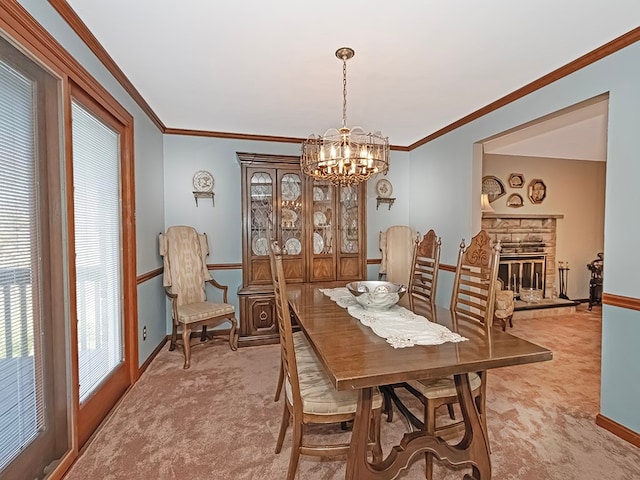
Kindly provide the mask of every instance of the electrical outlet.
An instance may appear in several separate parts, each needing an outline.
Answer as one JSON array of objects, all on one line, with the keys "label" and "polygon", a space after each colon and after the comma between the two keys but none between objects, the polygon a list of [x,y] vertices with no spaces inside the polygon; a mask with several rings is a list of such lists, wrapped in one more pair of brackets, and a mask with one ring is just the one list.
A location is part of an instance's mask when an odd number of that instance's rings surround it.
[{"label": "electrical outlet", "polygon": [[143,328],[142,332],[143,340],[143,341],[146,340],[147,334],[147,329],[146,324]]}]

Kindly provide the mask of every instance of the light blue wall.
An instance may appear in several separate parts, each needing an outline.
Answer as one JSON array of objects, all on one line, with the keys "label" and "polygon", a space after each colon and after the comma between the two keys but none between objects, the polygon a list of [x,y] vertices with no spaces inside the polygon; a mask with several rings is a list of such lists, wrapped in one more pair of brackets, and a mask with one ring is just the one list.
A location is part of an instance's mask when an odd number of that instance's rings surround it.
[{"label": "light blue wall", "polygon": [[[223,139],[182,135],[164,135],[164,157],[165,226],[186,224],[208,234],[211,252],[207,262],[212,264],[242,263],[241,170],[235,152],[243,152],[267,154],[300,155],[300,144]],[[409,181],[409,153],[393,151],[392,156],[392,165],[387,177],[393,185],[393,196],[397,199],[390,210],[384,204],[376,211],[375,178],[367,183],[367,246],[368,258],[379,258],[378,232],[396,224],[407,224],[409,205],[408,185]],[[192,177],[198,170],[208,170],[214,177],[215,206],[207,199],[200,200],[197,207],[193,196]],[[216,279],[229,287],[229,301],[239,309],[237,291],[242,283],[241,270],[226,270],[214,272]],[[377,278],[378,265],[370,265],[367,273],[370,278]],[[171,324],[168,310],[166,316],[166,327],[168,332]]]},{"label": "light blue wall", "polygon": [[623,425],[636,432],[640,432],[640,382],[639,353],[638,342],[640,338],[640,312],[628,309],[603,305],[603,316],[608,320],[603,322],[602,337],[601,404],[601,414]]},{"label": "light blue wall", "polygon": [[[410,224],[432,226],[443,238],[442,261],[453,265],[460,238],[469,239],[479,223],[480,213],[478,203],[481,173],[473,145],[488,137],[574,104],[606,92],[610,93],[605,219],[604,292],[638,298],[640,290],[640,256],[634,254],[640,241],[640,226],[635,211],[640,202],[640,144],[637,140],[640,130],[640,43],[636,43],[548,86],[412,151],[410,155],[410,186],[411,204],[420,207],[410,209]],[[601,414],[639,433],[640,417],[638,410],[640,392],[635,384],[640,376],[640,312],[606,307],[603,311],[602,402]],[[448,287],[439,284],[438,303],[446,305],[451,283]]]},{"label": "light blue wall", "polygon": [[[163,165],[162,160],[163,135],[142,110],[132,99],[60,16],[43,0],[22,0],[18,2],[106,89],[134,118],[134,124],[136,205],[137,269],[138,275],[152,271],[161,266],[161,260],[157,252],[157,235],[164,227]],[[158,282],[153,280],[139,286],[138,295],[139,364],[143,363],[164,338],[166,334],[164,303],[160,299],[163,290],[158,290]],[[147,339],[143,341],[142,328],[147,325]]]},{"label": "light blue wall", "polygon": [[[409,152],[403,152],[391,151],[390,166],[388,175],[374,177],[367,182],[367,259],[378,259],[382,257],[379,248],[379,233],[394,225],[406,225],[411,226],[409,222],[409,211],[411,207],[409,191],[410,174],[409,165]],[[391,182],[393,189],[391,197],[396,199],[390,209],[388,204],[381,204],[377,208],[376,182],[384,177]],[[367,278],[371,280],[378,280],[379,264],[368,265]]]}]

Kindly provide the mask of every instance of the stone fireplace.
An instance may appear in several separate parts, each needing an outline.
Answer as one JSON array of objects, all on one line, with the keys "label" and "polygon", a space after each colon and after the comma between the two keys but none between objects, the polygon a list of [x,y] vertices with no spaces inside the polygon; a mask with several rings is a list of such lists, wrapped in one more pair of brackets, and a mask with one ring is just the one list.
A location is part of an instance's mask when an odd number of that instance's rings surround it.
[{"label": "stone fireplace", "polygon": [[494,241],[500,241],[502,248],[498,276],[503,282],[506,288],[519,292],[521,288],[533,288],[542,289],[544,297],[549,298],[557,287],[556,270],[556,222],[564,215],[537,214],[490,213],[483,213],[482,228],[488,232]]}]

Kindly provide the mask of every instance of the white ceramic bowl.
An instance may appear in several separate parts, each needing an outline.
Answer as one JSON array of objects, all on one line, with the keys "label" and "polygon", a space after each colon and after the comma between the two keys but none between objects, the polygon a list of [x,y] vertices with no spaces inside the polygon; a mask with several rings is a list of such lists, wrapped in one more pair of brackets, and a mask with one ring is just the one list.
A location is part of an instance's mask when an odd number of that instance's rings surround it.
[{"label": "white ceramic bowl", "polygon": [[371,310],[386,310],[395,305],[406,292],[406,287],[391,282],[381,281],[359,281],[348,283],[346,286],[355,298],[358,303],[366,309]]}]

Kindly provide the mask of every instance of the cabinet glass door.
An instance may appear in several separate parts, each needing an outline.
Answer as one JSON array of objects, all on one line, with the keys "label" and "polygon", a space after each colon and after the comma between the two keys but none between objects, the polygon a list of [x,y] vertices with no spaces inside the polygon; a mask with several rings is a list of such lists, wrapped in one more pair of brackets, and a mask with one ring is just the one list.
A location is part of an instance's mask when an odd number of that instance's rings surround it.
[{"label": "cabinet glass door", "polygon": [[301,176],[296,173],[287,173],[282,176],[280,184],[281,203],[280,210],[280,222],[281,238],[283,254],[288,255],[301,255],[303,242],[302,233],[303,218],[302,211],[302,183]]},{"label": "cabinet glass door", "polygon": [[269,244],[268,231],[269,224],[273,221],[272,217],[273,195],[273,180],[271,175],[266,172],[256,172],[251,176],[250,187],[251,243],[251,253],[255,256],[264,256],[268,255]]},{"label": "cabinet glass door", "polygon": [[330,183],[326,181],[314,180],[312,191],[312,223],[313,227],[312,242],[312,246],[314,255],[333,254],[333,194],[334,190]]},{"label": "cabinet glass door", "polygon": [[356,254],[359,250],[359,237],[358,196],[358,190],[356,186],[340,187],[340,201],[341,235],[341,253],[348,254]]}]

